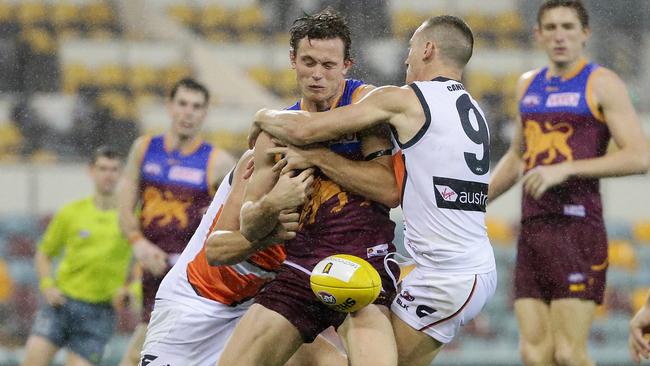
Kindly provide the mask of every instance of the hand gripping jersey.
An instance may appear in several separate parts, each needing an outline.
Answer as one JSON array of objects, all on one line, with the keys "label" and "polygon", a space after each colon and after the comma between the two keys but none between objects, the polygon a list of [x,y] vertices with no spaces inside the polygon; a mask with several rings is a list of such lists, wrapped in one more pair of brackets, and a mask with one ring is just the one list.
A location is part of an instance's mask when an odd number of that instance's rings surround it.
[{"label": "hand gripping jersey", "polygon": [[493,252],[488,238],[484,219],[487,201],[489,174],[489,131],[483,112],[461,83],[454,80],[439,77],[431,81],[417,82],[410,85],[419,99],[426,117],[425,124],[411,140],[400,145],[404,162],[404,172],[402,192],[402,205],[405,224],[405,246],[418,265],[432,267],[437,270],[468,274],[486,273],[495,268]]},{"label": "hand gripping jersey", "polygon": [[[590,82],[594,73],[598,69],[598,65],[583,61],[572,74],[562,77],[548,77],[548,67],[538,71],[530,83],[519,103],[525,146],[524,158],[526,171],[542,165],[549,165],[573,160],[594,158],[604,155],[610,138],[610,134],[603,117],[591,95]],[[602,225],[602,206],[599,188],[599,180],[591,178],[573,178],[550,189],[538,201],[524,192],[523,197],[522,220],[548,215],[586,218],[590,223]]]},{"label": "hand gripping jersey", "polygon": [[140,168],[140,196],[142,200],[142,208],[140,216],[140,223],[143,235],[167,253],[180,253],[194,233],[201,220],[205,208],[210,204],[212,191],[208,184],[210,160],[219,152],[209,144],[197,139],[195,144],[185,151],[173,150],[168,146],[163,135],[157,135],[146,142],[143,157]]},{"label": "hand gripping jersey", "polygon": [[[341,253],[352,254],[366,259],[385,255],[395,250],[393,242],[395,224],[389,219],[389,208],[379,203],[370,201],[359,195],[349,192],[320,172],[316,172],[313,185],[314,191],[309,202],[305,204],[301,213],[300,226],[295,239],[285,243],[287,254],[287,264],[299,269],[310,271],[322,259],[331,255]],[[335,141],[330,141],[329,146],[331,150],[351,160],[364,160],[360,140],[355,133]],[[339,99],[332,105],[336,107],[344,106],[355,102],[364,84],[360,80],[347,79]],[[300,101],[288,110],[302,110]]]},{"label": "hand gripping jersey", "polygon": [[204,244],[209,235],[213,230],[225,201],[230,191],[233,171],[222,182],[212,202],[195,233],[176,263],[161,283],[156,297],[181,302],[207,314],[219,317],[222,307],[215,307],[215,302],[232,306],[242,303],[256,295],[262,286],[272,278],[285,257],[283,248],[277,245],[258,252],[247,260],[235,265],[211,266],[207,263]]}]

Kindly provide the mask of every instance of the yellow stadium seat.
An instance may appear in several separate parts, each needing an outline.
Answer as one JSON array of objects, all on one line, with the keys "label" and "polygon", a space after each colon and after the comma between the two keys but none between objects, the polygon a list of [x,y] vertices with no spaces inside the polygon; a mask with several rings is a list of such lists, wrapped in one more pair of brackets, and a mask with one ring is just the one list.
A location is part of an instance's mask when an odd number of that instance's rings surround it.
[{"label": "yellow stadium seat", "polygon": [[509,11],[497,15],[493,22],[492,26],[496,32],[507,36],[524,30],[524,24],[523,20],[519,14],[515,11]]},{"label": "yellow stadium seat", "polygon": [[466,15],[465,20],[472,30],[474,34],[486,33],[492,31],[495,25],[493,19],[481,12],[475,11],[471,11]]},{"label": "yellow stadium seat", "polygon": [[67,64],[63,66],[63,89],[66,94],[72,94],[76,93],[79,88],[84,85],[88,83],[91,78],[91,72],[85,65],[79,64]]},{"label": "yellow stadium seat", "polygon": [[225,130],[221,130],[208,133],[204,136],[206,140],[221,148],[231,151],[238,152],[244,152],[247,148],[247,133],[235,133]]},{"label": "yellow stadium seat", "polygon": [[249,32],[248,31],[240,34],[239,39],[239,41],[243,43],[256,44],[262,42],[263,38],[263,34],[261,32],[257,31],[253,31]]},{"label": "yellow stadium seat", "polygon": [[5,1],[0,1],[0,23],[6,23],[12,21],[14,16],[14,10],[13,5]]},{"label": "yellow stadium seat", "polygon": [[57,29],[67,26],[78,21],[80,16],[79,12],[79,8],[74,4],[67,1],[62,2],[54,2],[52,11],[50,16],[53,24]]},{"label": "yellow stadium seat", "polygon": [[81,32],[78,28],[70,26],[66,26],[66,27],[59,28],[57,31],[57,38],[61,41],[62,41],[70,39],[77,39],[81,38]]},{"label": "yellow stadium seat", "polygon": [[241,8],[233,17],[233,25],[236,30],[241,33],[245,32],[249,32],[253,30],[260,31],[264,23],[264,15],[260,7],[256,6]]},{"label": "yellow stadium seat", "polygon": [[515,240],[513,231],[510,225],[506,222],[489,216],[486,220],[486,224],[489,238],[492,243],[498,244],[506,246],[510,246],[514,244]]},{"label": "yellow stadium seat", "polygon": [[393,14],[392,21],[393,32],[396,37],[402,38],[409,37],[412,32],[419,27],[426,17],[420,13],[416,12],[415,10],[408,9],[404,10],[398,11]]},{"label": "yellow stadium seat", "polygon": [[253,79],[266,88],[271,88],[273,81],[273,75],[270,69],[263,66],[259,66],[249,69],[248,73],[252,79]]},{"label": "yellow stadium seat", "polygon": [[113,32],[110,28],[106,27],[102,28],[96,28],[89,31],[88,36],[90,38],[97,40],[109,40],[115,38],[115,36]]},{"label": "yellow stadium seat", "polygon": [[638,264],[637,258],[634,247],[629,241],[623,240],[610,240],[608,253],[609,255],[609,262],[612,267],[617,267],[631,272],[636,271]]},{"label": "yellow stadium seat", "polygon": [[42,149],[40,149],[36,151],[30,156],[30,161],[34,163],[42,163],[49,164],[54,163],[58,161],[58,156],[54,153],[50,151]]},{"label": "yellow stadium seat", "polygon": [[645,244],[650,244],[650,219],[645,221],[636,222],[633,227],[633,238],[636,240]]},{"label": "yellow stadium seat", "polygon": [[211,42],[220,43],[231,41],[233,40],[233,33],[225,30],[213,29],[204,29],[204,35],[205,39]]},{"label": "yellow stadium seat", "polygon": [[226,26],[230,20],[231,14],[224,8],[218,5],[210,5],[205,8],[201,11],[201,15],[200,26],[204,31],[210,28],[222,28]]},{"label": "yellow stadium seat", "polygon": [[18,152],[23,142],[23,138],[20,132],[13,124],[8,123],[0,124],[0,155],[10,154],[14,154]]},{"label": "yellow stadium seat", "polygon": [[17,17],[20,23],[24,25],[33,25],[33,24],[45,22],[47,15],[47,10],[46,5],[42,2],[35,2],[32,1],[23,3],[18,7],[17,12]]},{"label": "yellow stadium seat", "polygon": [[150,66],[146,65],[137,65],[130,70],[129,79],[129,85],[134,92],[138,92],[150,90],[158,86],[160,81],[158,76],[159,72]]},{"label": "yellow stadium seat", "polygon": [[282,97],[288,98],[295,99],[297,93],[296,78],[295,73],[292,69],[287,69],[275,73],[275,77],[273,83],[273,89]]},{"label": "yellow stadium seat", "polygon": [[174,65],[167,68],[162,71],[163,77],[163,83],[162,88],[167,91],[177,82],[183,78],[192,76],[192,71],[187,65]]},{"label": "yellow stadium seat", "polygon": [[124,86],[126,83],[126,74],[124,70],[121,65],[104,65],[99,68],[95,74],[96,78],[97,85],[103,88],[114,88]]},{"label": "yellow stadium seat", "polygon": [[100,94],[98,100],[98,105],[107,108],[112,112],[115,117],[123,119],[127,119],[133,115],[133,106],[130,102],[126,95],[123,94],[123,93],[111,91]]},{"label": "yellow stadium seat", "polygon": [[102,27],[113,24],[115,20],[115,16],[112,9],[107,2],[102,1],[98,1],[84,6],[82,12],[82,16],[85,22],[91,30],[96,27]]},{"label": "yellow stadium seat", "polygon": [[21,33],[21,37],[30,47],[35,54],[44,55],[55,55],[58,48],[57,39],[53,37],[49,31],[43,28],[37,27],[35,28],[25,28]]},{"label": "yellow stadium seat", "polygon": [[642,288],[637,288],[633,290],[630,296],[630,302],[632,306],[633,312],[636,313],[639,309],[645,305],[650,290],[647,286]]},{"label": "yellow stadium seat", "polygon": [[468,84],[469,88],[472,92],[472,94],[481,95],[485,94],[487,92],[495,92],[499,89],[499,84],[496,78],[492,75],[488,73],[481,71],[474,71],[468,75]]},{"label": "yellow stadium seat", "polygon": [[175,19],[186,25],[194,24],[196,18],[196,14],[193,8],[185,4],[175,4],[168,7],[168,14]]}]

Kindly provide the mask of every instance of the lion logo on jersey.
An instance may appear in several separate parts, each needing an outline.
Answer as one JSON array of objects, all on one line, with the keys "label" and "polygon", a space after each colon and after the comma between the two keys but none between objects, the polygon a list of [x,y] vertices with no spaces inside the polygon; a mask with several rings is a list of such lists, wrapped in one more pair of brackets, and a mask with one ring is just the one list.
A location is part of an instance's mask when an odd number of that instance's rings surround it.
[{"label": "lion logo on jersey", "polygon": [[[542,164],[547,165],[553,162],[560,153],[567,161],[573,160],[573,152],[567,141],[573,133],[573,127],[566,123],[560,123],[553,125],[547,121],[544,125],[546,132],[542,130],[541,124],[530,120],[525,123],[524,134],[527,148],[523,156],[527,163],[527,170],[534,167],[539,156],[546,153],[547,157],[541,161]],[[561,127],[567,131],[560,131]]]},{"label": "lion logo on jersey", "polygon": [[316,216],[322,204],[323,204],[335,196],[338,198],[338,204],[331,209],[332,213],[340,212],[344,206],[348,203],[348,196],[346,192],[342,190],[339,185],[328,179],[320,177],[318,177],[314,180],[313,187],[313,193],[309,202],[307,202],[302,211],[300,219],[301,227],[303,224],[307,218],[310,225],[315,222]]},{"label": "lion logo on jersey", "polygon": [[153,221],[157,219],[157,224],[161,227],[170,224],[174,218],[178,221],[181,228],[186,228],[188,224],[187,208],[191,205],[191,202],[184,202],[175,198],[172,192],[168,191],[162,192],[154,187],[148,187],[144,190],[143,197],[143,205],[141,215],[143,219],[143,226],[148,227]]}]

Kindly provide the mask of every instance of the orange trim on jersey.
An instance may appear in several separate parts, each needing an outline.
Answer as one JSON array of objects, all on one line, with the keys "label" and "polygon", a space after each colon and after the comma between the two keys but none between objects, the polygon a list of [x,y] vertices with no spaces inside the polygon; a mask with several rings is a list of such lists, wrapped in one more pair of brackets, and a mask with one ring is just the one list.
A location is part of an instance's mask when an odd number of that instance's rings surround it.
[{"label": "orange trim on jersey", "polygon": [[608,258],[606,258],[603,263],[590,266],[591,270],[596,271],[601,271],[607,268],[609,264]]},{"label": "orange trim on jersey", "polygon": [[467,299],[460,309],[459,309],[454,313],[448,317],[446,318],[441,319],[419,329],[421,331],[422,331],[431,327],[437,325],[450,319],[451,319],[456,316],[468,305],[474,294],[477,282],[477,275],[475,275],[475,278],[474,283],[468,298]]},{"label": "orange trim on jersey", "polygon": [[[251,273],[247,274],[242,274],[230,266],[210,266],[207,260],[205,242],[216,228],[216,224],[222,212],[223,204],[216,215],[211,224],[203,246],[197,255],[187,266],[186,273],[189,282],[199,296],[228,305],[234,305],[254,297],[268,280]],[[275,245],[258,252],[249,258],[248,262],[265,271],[276,271],[287,256],[282,245]]]},{"label": "orange trim on jersey", "polygon": [[208,158],[206,170],[206,183],[210,195],[213,196],[216,192],[217,187],[211,181],[212,177],[214,177],[215,169],[214,162],[216,158],[220,151],[214,146]]},{"label": "orange trim on jersey", "polygon": [[151,135],[147,135],[143,136],[143,142],[140,148],[139,155],[140,153],[138,165],[139,169],[141,169],[145,156],[151,141],[152,137]]},{"label": "orange trim on jersey", "polygon": [[[571,79],[579,74],[584,68],[587,64],[587,60],[585,58],[581,58],[576,67],[565,74],[563,75],[558,75],[556,76],[561,76],[563,82]],[[556,75],[551,75],[551,74],[547,72],[546,78],[547,80]]]},{"label": "orange trim on jersey", "polygon": [[[356,88],[351,97],[351,102],[354,103],[361,99],[360,94],[367,89],[368,89],[369,85],[365,84],[363,84]],[[365,93],[364,96],[366,95]]]},{"label": "orange trim on jersey", "polygon": [[403,198],[403,196],[405,181],[405,176],[406,170],[402,151],[399,151],[392,156],[394,173],[396,178],[397,185],[401,193],[400,198],[400,202]]},{"label": "orange trim on jersey", "polygon": [[601,122],[605,122],[605,118],[602,112],[599,107],[598,103],[595,99],[593,90],[592,81],[594,80],[594,76],[601,68],[597,68],[592,71],[587,80],[585,89],[587,94],[585,95],[587,104],[592,114],[597,120]]}]

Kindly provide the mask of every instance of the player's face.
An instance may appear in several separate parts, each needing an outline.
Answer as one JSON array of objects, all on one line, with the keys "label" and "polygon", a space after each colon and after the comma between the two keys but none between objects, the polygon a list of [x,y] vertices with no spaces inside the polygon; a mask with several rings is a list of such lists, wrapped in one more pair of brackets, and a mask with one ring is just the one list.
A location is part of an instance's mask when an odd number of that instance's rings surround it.
[{"label": "player's face", "polygon": [[425,46],[421,36],[421,27],[416,30],[409,41],[409,45],[408,54],[404,64],[407,66],[405,83],[408,84],[418,80],[424,64],[423,59],[425,50]]},{"label": "player's face", "polygon": [[179,136],[183,138],[191,138],[197,135],[204,121],[207,114],[207,105],[204,94],[200,91],[183,87],[179,87],[173,99],[167,102],[167,109],[172,121],[172,131]]},{"label": "player's face", "polygon": [[309,39],[305,37],[299,41],[297,49],[290,55],[291,59],[292,67],[296,70],[297,82],[302,97],[314,103],[331,102],[337,95],[347,72],[353,61],[344,59],[344,43],[340,38],[328,39]]},{"label": "player's face", "polygon": [[98,158],[90,168],[90,173],[95,185],[96,192],[101,195],[110,195],[114,193],[116,186],[121,174],[122,166],[120,159],[111,159],[103,156]]},{"label": "player's face", "polygon": [[589,37],[590,33],[588,28],[583,28],[575,10],[567,7],[557,7],[548,10],[543,14],[539,25],[535,30],[536,41],[543,47],[551,61],[558,64],[565,64],[573,62],[579,59],[582,55],[584,45]]}]

